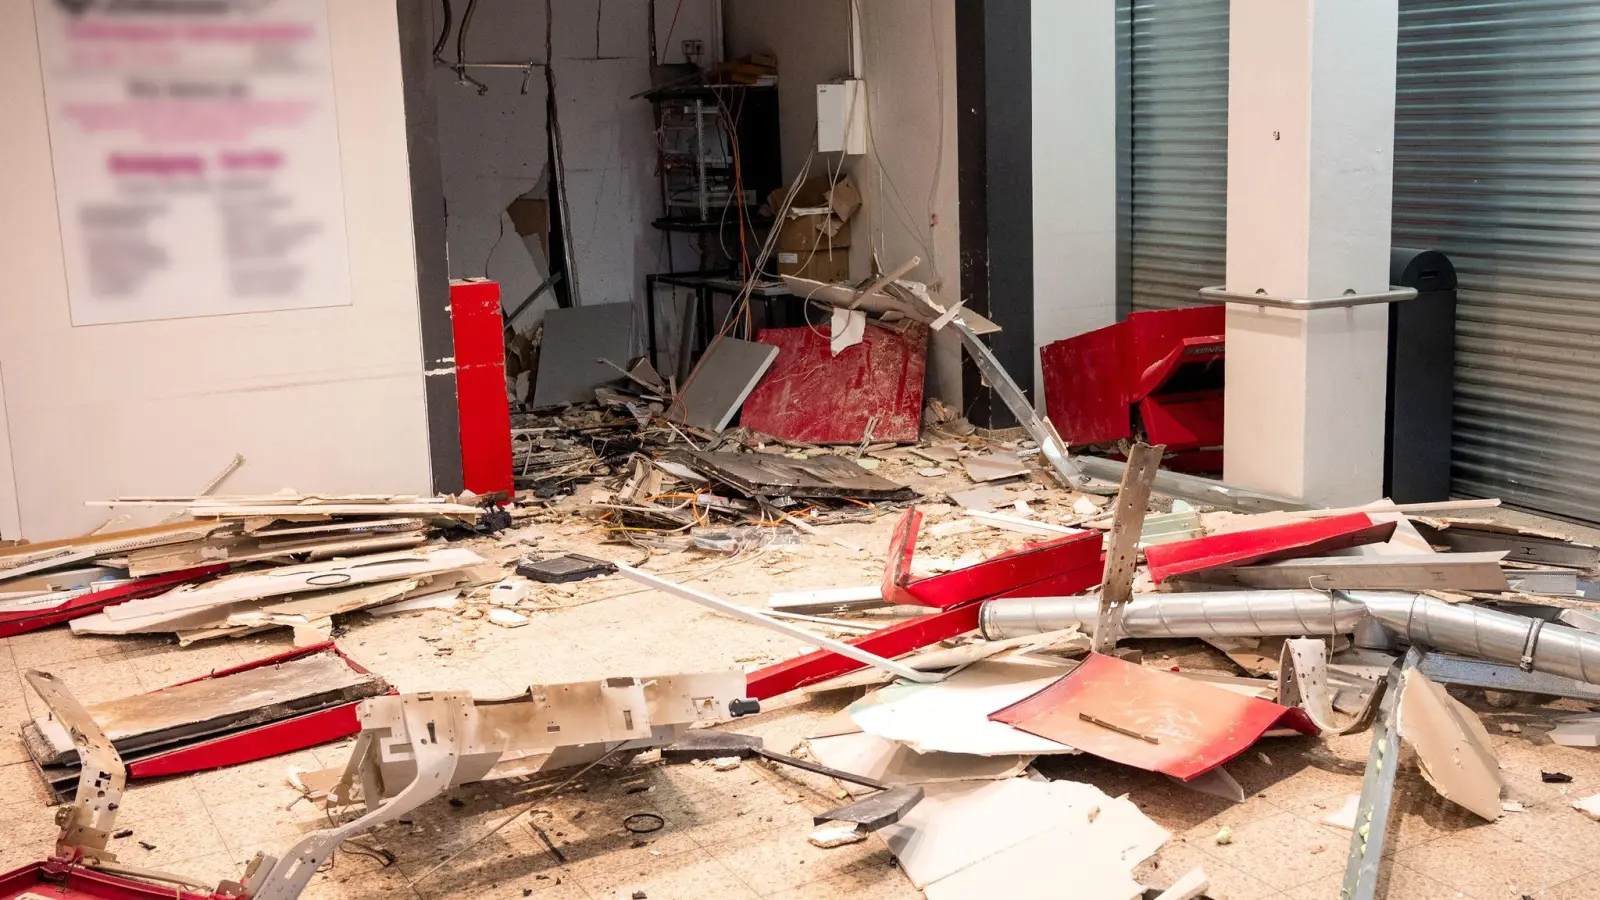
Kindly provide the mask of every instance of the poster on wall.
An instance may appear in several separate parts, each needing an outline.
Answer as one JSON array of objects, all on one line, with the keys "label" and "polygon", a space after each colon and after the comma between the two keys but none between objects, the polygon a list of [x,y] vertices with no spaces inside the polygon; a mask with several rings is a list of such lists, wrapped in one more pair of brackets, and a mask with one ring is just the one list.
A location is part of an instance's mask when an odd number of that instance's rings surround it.
[{"label": "poster on wall", "polygon": [[328,0],[34,0],[72,323],[84,325],[348,305],[351,294],[328,19]]}]

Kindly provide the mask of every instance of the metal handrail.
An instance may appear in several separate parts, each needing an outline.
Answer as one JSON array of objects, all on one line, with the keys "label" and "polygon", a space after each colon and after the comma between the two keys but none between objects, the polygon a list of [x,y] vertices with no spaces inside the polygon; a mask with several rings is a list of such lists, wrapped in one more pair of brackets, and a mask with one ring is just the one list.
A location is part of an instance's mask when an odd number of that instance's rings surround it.
[{"label": "metal handrail", "polygon": [[1341,296],[1315,299],[1299,299],[1275,297],[1261,292],[1250,294],[1232,292],[1221,286],[1201,288],[1198,294],[1202,302],[1218,304],[1225,303],[1238,303],[1285,309],[1308,311],[1332,309],[1397,302],[1413,299],[1419,294],[1415,288],[1396,288],[1380,293],[1359,294],[1351,290]]}]

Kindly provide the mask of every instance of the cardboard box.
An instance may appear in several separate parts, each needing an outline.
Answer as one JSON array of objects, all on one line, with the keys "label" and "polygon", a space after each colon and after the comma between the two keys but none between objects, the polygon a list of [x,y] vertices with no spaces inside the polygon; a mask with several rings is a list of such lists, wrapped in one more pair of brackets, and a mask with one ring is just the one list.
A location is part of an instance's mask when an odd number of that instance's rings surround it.
[{"label": "cardboard box", "polygon": [[[796,195],[787,218],[779,224],[777,251],[798,254],[802,260],[815,249],[820,254],[849,247],[851,238],[849,221],[861,204],[861,196],[847,176],[831,184],[827,177],[814,177],[802,183]],[[790,186],[774,190],[769,196],[768,205],[775,212],[781,208]],[[783,272],[781,259],[779,271],[788,274],[802,274],[797,272]]]},{"label": "cardboard box", "polygon": [[848,281],[850,272],[848,247],[818,247],[814,253],[809,249],[787,250],[780,247],[774,253],[778,275],[796,276],[824,282]]}]

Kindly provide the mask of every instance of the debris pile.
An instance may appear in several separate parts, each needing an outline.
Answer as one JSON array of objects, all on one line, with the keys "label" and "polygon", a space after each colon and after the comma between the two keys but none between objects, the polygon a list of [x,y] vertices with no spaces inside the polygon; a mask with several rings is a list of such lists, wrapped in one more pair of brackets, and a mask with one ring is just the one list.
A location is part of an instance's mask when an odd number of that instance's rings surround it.
[{"label": "debris pile", "polygon": [[[1477,823],[1531,811],[1496,755],[1510,741],[1580,753],[1600,747],[1599,548],[1503,521],[1487,499],[1321,509],[1161,469],[1163,448],[1131,443],[1122,462],[1073,456],[972,335],[984,323],[888,273],[858,288],[800,284],[839,313],[834,331],[776,336],[773,351],[723,338],[703,365],[739,372],[678,385],[637,361],[603,365],[612,384],[573,392],[597,401],[520,419],[515,432],[518,495],[481,506],[449,498],[305,496],[122,498],[107,505],[175,507],[187,521],[0,549],[0,635],[67,622],[75,635],[174,634],[180,644],[289,627],[298,649],[167,686],[80,706],[63,680],[29,674],[50,712],[22,724],[25,749],[63,808],[61,845],[42,873],[115,861],[106,839],[126,780],[198,772],[356,735],[349,761],[293,778],[329,815],[328,826],[257,862],[216,895],[293,898],[346,838],[417,814],[430,798],[471,783],[534,795],[494,829],[524,819],[557,865],[592,851],[539,805],[609,779],[642,803],[675,766],[725,780],[781,778],[788,804],[809,790],[810,823],[791,837],[805,852],[845,856],[856,843],[882,842],[906,878],[932,900],[1059,896],[1063,869],[1087,900],[1206,897],[1211,878],[1192,864],[1163,866],[1177,827],[1101,778],[1151,777],[1224,805],[1246,802],[1244,767],[1269,767],[1334,736],[1370,733],[1361,791],[1315,819],[1351,833],[1343,896],[1373,899],[1402,777]],[[559,632],[570,608],[643,593],[688,602],[809,649],[791,657],[727,654],[721,669],[529,684],[509,697],[448,690],[401,693],[330,642],[343,613],[410,611],[425,642],[438,622],[535,651]],[[839,376],[863,381],[868,413],[818,379],[859,346],[909,372],[940,328],[955,328],[999,395],[1016,399],[1023,434],[979,434],[933,402],[874,392],[875,368]],[[814,552],[814,563],[761,606],[677,576],[694,556],[726,565]],[[674,814],[640,807],[602,838],[643,850]],[[1194,840],[1209,851],[1248,854],[1255,835],[1238,823],[1208,823]],[[1594,787],[1550,764],[1541,782],[1574,786],[1560,813],[1600,818]],[[1516,711],[1562,697],[1546,729],[1533,715],[1486,724],[1473,705]],[[414,877],[419,881],[479,846],[476,834]],[[767,746],[777,733],[805,739],[785,753]],[[869,584],[840,583],[865,558]],[[653,641],[649,616],[622,625]],[[795,415],[820,393],[827,415]]]},{"label": "debris pile", "polygon": [[286,492],[262,496],[177,498],[135,497],[102,502],[103,506],[175,508],[188,520],[40,544],[22,544],[0,550],[0,588],[8,592],[0,611],[0,634],[16,634],[68,620],[78,634],[176,633],[182,643],[288,627],[295,630],[297,646],[321,643],[331,638],[333,617],[482,583],[489,576],[474,569],[485,561],[471,550],[434,543],[442,533],[473,534],[481,522],[504,514],[444,498],[308,495]]}]

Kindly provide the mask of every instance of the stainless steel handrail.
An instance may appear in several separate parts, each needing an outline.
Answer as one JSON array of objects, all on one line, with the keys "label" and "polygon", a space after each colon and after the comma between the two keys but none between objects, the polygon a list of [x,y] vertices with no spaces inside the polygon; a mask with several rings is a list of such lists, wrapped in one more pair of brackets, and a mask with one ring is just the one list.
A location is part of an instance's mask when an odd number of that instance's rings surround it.
[{"label": "stainless steel handrail", "polygon": [[1395,288],[1385,292],[1360,294],[1350,291],[1341,296],[1315,299],[1299,299],[1275,297],[1264,293],[1247,294],[1232,292],[1221,286],[1201,288],[1198,293],[1200,300],[1207,303],[1237,303],[1304,311],[1334,309],[1405,301],[1417,297],[1417,290],[1413,288]]}]

